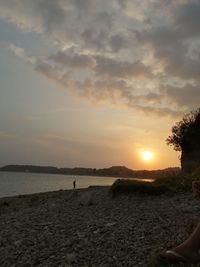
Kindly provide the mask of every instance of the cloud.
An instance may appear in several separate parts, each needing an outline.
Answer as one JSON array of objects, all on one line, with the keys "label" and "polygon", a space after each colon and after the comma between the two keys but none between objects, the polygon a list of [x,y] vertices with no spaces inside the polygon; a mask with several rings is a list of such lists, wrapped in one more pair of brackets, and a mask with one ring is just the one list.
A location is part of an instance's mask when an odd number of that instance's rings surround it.
[{"label": "cloud", "polygon": [[29,0],[1,0],[1,7],[0,16],[4,17],[13,22],[20,28],[25,29],[37,31],[46,31],[50,33],[57,30],[65,20],[65,16],[66,14],[60,1],[48,0],[41,0],[43,1],[37,0],[33,1]]},{"label": "cloud", "polygon": [[92,8],[95,1],[91,0],[83,0],[85,1],[79,0],[72,0],[70,1],[73,6],[73,4],[75,5],[77,9],[82,10],[87,10],[91,8],[91,6]]},{"label": "cloud", "polygon": [[[154,25],[151,21],[149,26],[145,29],[135,31],[135,35],[138,41],[138,45],[142,44],[143,47],[152,52],[152,62],[156,63],[159,68],[160,78],[157,79],[160,89],[164,87],[167,84],[173,87],[175,79],[178,85],[174,86],[174,99],[173,103],[176,103],[177,109],[181,109],[181,101],[179,101],[178,95],[183,91],[178,89],[183,86],[188,93],[191,94],[191,104],[193,98],[195,103],[195,91],[189,86],[184,86],[190,84],[198,84],[200,79],[199,67],[200,57],[200,35],[197,29],[199,22],[200,3],[197,1],[167,1],[167,9],[170,14],[166,20],[165,16],[162,23]],[[189,109],[193,106],[188,102],[183,105]],[[158,4],[157,9],[161,5]],[[180,94],[180,99],[183,97]]]},{"label": "cloud", "polygon": [[121,49],[126,48],[127,48],[129,43],[129,39],[125,36],[122,34],[118,33],[110,37],[110,46],[113,52],[115,52],[115,53],[120,51]]},{"label": "cloud", "polygon": [[62,66],[62,67],[81,68],[87,68],[92,69],[94,68],[96,63],[95,59],[91,55],[87,54],[80,54],[74,53],[70,48],[68,52],[68,53],[62,51],[58,51],[58,52],[52,55],[48,58],[50,62],[56,63]]},{"label": "cloud", "polygon": [[103,75],[109,77],[130,78],[135,76],[136,77],[141,78],[139,77],[147,78],[151,78],[152,76],[151,69],[143,64],[143,63],[138,61],[134,62],[117,61],[114,59],[108,58],[101,56],[96,56],[96,63],[97,61],[96,68],[96,73],[99,75]]},{"label": "cloud", "polygon": [[10,44],[9,46],[10,50],[14,52],[15,55],[23,59],[23,61],[24,61],[31,64],[35,64],[35,60],[36,62],[35,58],[28,55],[27,54],[23,48],[15,46],[16,45]]},{"label": "cloud", "polygon": [[172,103],[178,103],[179,106],[189,107],[192,110],[198,107],[199,107],[200,99],[200,86],[198,85],[194,85],[188,84],[186,85],[181,87],[173,86],[167,86],[163,88],[164,91],[167,97],[171,102]]},{"label": "cloud", "polygon": [[134,62],[122,61],[100,55],[86,54],[79,54],[73,51],[73,49],[69,49],[66,51],[59,51],[45,59],[53,65],[59,65],[62,69],[70,68],[83,69],[87,69],[91,71],[90,76],[93,72],[98,78],[100,76],[112,78],[129,78],[133,77],[142,78],[152,78],[153,76],[151,72],[151,68],[138,61]]},{"label": "cloud", "polygon": [[198,0],[192,0],[194,1],[189,1],[177,7],[174,14],[174,19],[178,32],[179,30],[181,34],[186,37],[198,37],[199,39],[199,34],[200,14],[200,4]]},{"label": "cloud", "polygon": [[18,29],[30,35],[32,31],[42,34],[47,38],[52,49],[44,56],[28,55],[26,51],[17,44],[11,44],[10,49],[20,58],[31,64],[37,72],[59,83],[63,88],[73,91],[77,94],[94,101],[106,101],[125,105],[130,108],[142,110],[147,113],[155,112],[159,115],[170,114],[174,116],[185,110],[197,105],[199,100],[198,93],[198,86],[200,78],[200,35],[198,27],[200,20],[200,2],[196,0],[139,1],[121,0],[106,1],[86,0],[0,0],[0,16],[16,25]]},{"label": "cloud", "polygon": [[171,101],[166,101],[167,98],[162,96],[163,92],[159,92],[157,93],[140,91],[139,94],[137,88],[134,88],[134,85],[129,85],[128,82],[122,79],[102,79],[100,76],[100,79],[89,78],[82,80],[74,80],[70,73],[64,72],[60,68],[55,65],[51,65],[50,63],[38,61],[36,66],[36,70],[50,79],[55,81],[59,83],[62,87],[69,90],[79,96],[88,100],[92,101],[96,103],[111,103],[114,105],[123,106],[145,112],[147,114],[168,115],[175,116],[180,115],[180,111],[176,111],[176,105],[170,105]]},{"label": "cloud", "polygon": [[59,70],[58,70],[52,65],[47,62],[39,60],[38,59],[36,66],[35,65],[35,70],[37,71],[48,78],[52,80],[58,81],[58,83],[60,79]]}]

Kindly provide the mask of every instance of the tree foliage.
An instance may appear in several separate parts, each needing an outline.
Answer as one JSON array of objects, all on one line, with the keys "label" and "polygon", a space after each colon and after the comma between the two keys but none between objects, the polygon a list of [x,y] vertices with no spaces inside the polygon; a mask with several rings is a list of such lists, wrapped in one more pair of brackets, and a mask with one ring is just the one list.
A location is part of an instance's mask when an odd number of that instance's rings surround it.
[{"label": "tree foliage", "polygon": [[176,123],[172,128],[172,134],[166,139],[166,143],[169,145],[173,146],[174,150],[179,151],[191,152],[195,150],[200,152],[200,108],[196,110],[184,115],[182,120]]}]

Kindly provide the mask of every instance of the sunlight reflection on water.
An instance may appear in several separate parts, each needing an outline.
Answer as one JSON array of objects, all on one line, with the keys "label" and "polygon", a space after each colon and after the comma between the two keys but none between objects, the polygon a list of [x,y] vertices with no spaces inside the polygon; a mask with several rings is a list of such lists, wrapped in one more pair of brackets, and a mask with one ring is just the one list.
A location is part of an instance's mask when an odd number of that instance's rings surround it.
[{"label": "sunlight reflection on water", "polygon": [[151,179],[143,178],[145,179],[137,178],[131,178],[136,181],[143,182],[151,183],[155,182],[155,179]]}]

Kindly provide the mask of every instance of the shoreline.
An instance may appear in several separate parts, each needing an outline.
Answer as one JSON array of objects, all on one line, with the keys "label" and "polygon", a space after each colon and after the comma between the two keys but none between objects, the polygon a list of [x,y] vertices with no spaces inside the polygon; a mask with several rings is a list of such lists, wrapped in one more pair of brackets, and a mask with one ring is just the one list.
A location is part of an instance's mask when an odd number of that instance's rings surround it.
[{"label": "shoreline", "polygon": [[74,188],[68,189],[63,189],[48,191],[32,193],[23,194],[19,194],[11,196],[6,196],[0,197],[0,202],[5,199],[13,199],[24,198],[34,196],[48,195],[55,194],[64,193],[78,191],[84,191],[92,189],[97,189],[110,188],[110,186],[108,185],[103,186],[99,185],[93,186],[94,185],[83,188],[79,188],[73,189]]},{"label": "shoreline", "polygon": [[12,175],[14,172],[3,172],[7,175],[0,177],[0,186],[1,190],[0,195],[0,199],[6,197],[12,197],[20,195],[34,194],[38,193],[73,189],[73,182],[75,178],[77,181],[77,189],[81,189],[95,186],[111,186],[116,180],[121,179],[126,179],[141,182],[145,182],[150,183],[155,181],[154,179],[140,178],[127,178],[123,177],[121,178],[117,177],[113,177],[83,176],[59,175],[63,179],[59,179],[58,175],[51,174],[51,175],[47,174],[44,176],[40,174],[36,173],[32,173],[32,176],[26,173],[22,176],[18,171],[19,176]]},{"label": "shoreline", "polygon": [[187,237],[188,233],[199,217],[200,207],[198,203],[190,193],[182,194],[178,194],[170,197],[164,194],[159,196],[143,195],[120,195],[113,199],[109,193],[109,186],[104,187],[99,186],[91,188],[75,189],[37,193],[29,195],[22,195],[11,197],[0,198],[0,266],[62,266],[96,266],[118,267],[125,266],[147,266],[149,256],[154,254],[165,248],[169,248],[181,242]]}]

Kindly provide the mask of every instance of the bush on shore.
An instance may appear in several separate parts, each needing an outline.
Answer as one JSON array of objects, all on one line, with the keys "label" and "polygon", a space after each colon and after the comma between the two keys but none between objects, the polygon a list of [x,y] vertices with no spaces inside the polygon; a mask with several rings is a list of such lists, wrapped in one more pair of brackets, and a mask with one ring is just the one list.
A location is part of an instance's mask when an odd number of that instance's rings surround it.
[{"label": "bush on shore", "polygon": [[165,185],[158,185],[154,183],[150,183],[139,181],[139,182],[129,179],[117,179],[112,185],[110,189],[110,192],[114,198],[116,196],[119,194],[128,194],[135,193],[142,194],[159,195],[170,191],[168,189]]},{"label": "bush on shore", "polygon": [[181,192],[191,192],[192,188],[192,182],[195,181],[199,181],[200,183],[200,176],[196,175],[188,174],[179,174],[179,175],[172,177],[163,179],[159,179],[155,181],[156,184],[161,185],[165,184],[169,189],[170,187],[170,191],[172,191],[176,193]]},{"label": "bush on shore", "polygon": [[131,180],[132,179],[117,179],[112,185],[110,189],[110,192],[113,197],[117,196],[119,194],[127,194],[136,193],[140,194],[159,195],[166,193],[171,194],[179,193],[184,192],[191,192],[192,190],[192,182],[195,181],[200,181],[200,176],[188,175],[179,174],[179,175],[173,177],[167,178],[158,179],[151,183],[147,182]]}]

